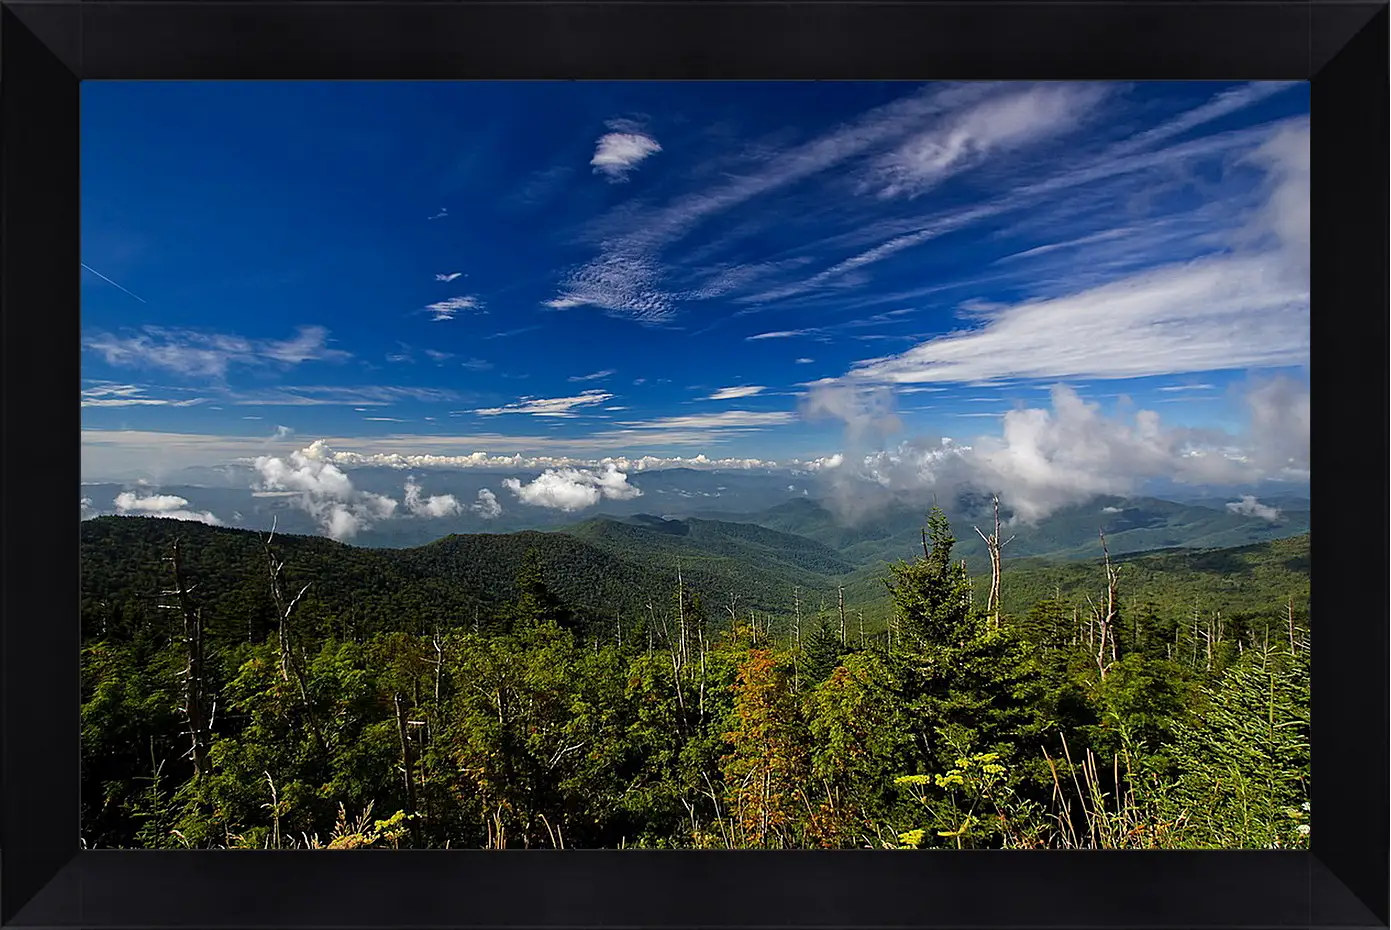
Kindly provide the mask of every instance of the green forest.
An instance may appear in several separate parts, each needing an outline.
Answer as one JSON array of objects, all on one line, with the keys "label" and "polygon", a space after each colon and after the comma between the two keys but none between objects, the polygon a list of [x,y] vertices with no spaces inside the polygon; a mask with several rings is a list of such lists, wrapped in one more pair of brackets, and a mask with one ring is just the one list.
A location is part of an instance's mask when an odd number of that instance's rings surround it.
[{"label": "green forest", "polygon": [[999,535],[979,534],[988,558],[966,561],[945,515],[934,508],[901,558],[873,563],[811,537],[719,520],[588,521],[564,532],[454,535],[415,549],[374,550],[311,538],[141,517],[103,517],[82,523],[82,841],[86,848],[744,848],[1017,849],[1300,848],[1309,846],[1309,534],[1241,546],[1112,555],[1104,537],[1081,559],[1011,558]]}]

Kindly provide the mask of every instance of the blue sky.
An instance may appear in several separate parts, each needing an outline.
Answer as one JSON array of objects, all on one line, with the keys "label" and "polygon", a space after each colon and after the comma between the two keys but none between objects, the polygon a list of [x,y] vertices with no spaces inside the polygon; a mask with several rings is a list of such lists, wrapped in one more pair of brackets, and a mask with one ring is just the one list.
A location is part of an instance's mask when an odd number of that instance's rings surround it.
[{"label": "blue sky", "polygon": [[1237,462],[1270,455],[1246,447],[1273,424],[1308,415],[1308,84],[180,83],[84,82],[82,93],[82,289],[84,478],[290,452],[320,439],[345,456],[431,456],[443,463],[474,453],[583,461],[638,456],[807,462],[953,439],[1014,460],[1058,455],[1059,434],[1096,447],[1091,429],[1125,436],[1130,451],[1159,443],[1175,461],[1203,443]]}]

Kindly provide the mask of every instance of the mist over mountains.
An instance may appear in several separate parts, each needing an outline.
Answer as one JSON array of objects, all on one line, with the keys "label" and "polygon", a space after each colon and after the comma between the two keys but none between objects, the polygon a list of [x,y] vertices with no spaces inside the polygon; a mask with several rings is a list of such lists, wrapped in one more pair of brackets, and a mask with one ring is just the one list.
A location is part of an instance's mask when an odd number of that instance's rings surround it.
[{"label": "mist over mountains", "polygon": [[[456,470],[436,471],[364,467],[351,470],[351,493],[366,501],[389,500],[389,515],[366,522],[345,541],[368,547],[415,547],[451,534],[494,533],[560,529],[596,519],[645,522],[698,518],[753,525],[806,537],[870,560],[911,555],[928,508],[941,505],[956,529],[962,556],[974,557],[982,546],[971,525],[985,528],[992,518],[990,493],[964,486],[949,495],[894,493],[867,481],[855,490],[859,504],[852,512],[840,506],[846,487],[824,474],[790,470],[726,470],[677,468],[621,474],[623,493],[614,497],[598,492],[594,503],[566,509],[564,499],[531,503],[507,487],[535,488],[547,471]],[[1097,533],[1104,530],[1113,553],[1180,547],[1204,548],[1243,545],[1309,531],[1308,487],[1268,481],[1253,487],[1188,486],[1163,488],[1163,495],[1101,495],[1030,521],[1019,519],[1002,503],[1001,515],[1015,539],[1008,552],[1020,556],[1088,557],[1098,551]],[[87,483],[82,486],[82,518],[111,514],[173,517],[241,528],[330,537],[308,491],[255,489],[250,468],[186,470],[179,482],[157,486],[134,483]]]}]

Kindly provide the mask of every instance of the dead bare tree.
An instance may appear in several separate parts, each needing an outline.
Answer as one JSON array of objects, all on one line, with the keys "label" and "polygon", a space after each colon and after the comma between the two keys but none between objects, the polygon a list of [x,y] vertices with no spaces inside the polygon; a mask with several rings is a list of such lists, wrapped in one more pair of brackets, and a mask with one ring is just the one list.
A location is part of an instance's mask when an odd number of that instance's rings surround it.
[{"label": "dead bare tree", "polygon": [[1107,583],[1107,592],[1104,612],[1098,606],[1093,606],[1093,612],[1099,628],[1099,639],[1096,658],[1100,675],[1104,679],[1109,668],[1106,658],[1107,649],[1109,641],[1111,663],[1116,662],[1118,657],[1115,639],[1114,626],[1117,616],[1119,567],[1112,564],[1104,534],[1102,530],[1099,535],[1103,552],[1104,566]]},{"label": "dead bare tree", "polygon": [[843,585],[838,585],[838,610],[840,626],[840,638],[842,647],[847,644],[847,637],[846,618],[844,604],[844,590]]},{"label": "dead bare tree", "polygon": [[306,583],[295,596],[287,601],[282,588],[282,575],[285,565],[283,561],[276,558],[272,545],[275,533],[275,520],[270,533],[264,541],[264,545],[269,573],[271,596],[276,608],[280,662],[279,666],[282,678],[289,681],[293,657],[289,619],[294,610],[313,582]]},{"label": "dead bare tree", "polygon": [[286,562],[277,558],[272,547],[276,524],[274,520],[272,528],[264,543],[269,575],[271,597],[276,608],[279,652],[279,669],[283,680],[290,681],[292,676],[297,687],[308,724],[320,744],[327,750],[328,744],[308,696],[303,668],[297,660],[290,624],[290,617],[313,582],[306,583],[293,598],[287,600],[282,585],[282,577]]},{"label": "dead bare tree", "polygon": [[680,645],[680,663],[683,668],[687,662],[687,632],[684,608],[684,583],[679,558],[677,562],[678,588],[678,595],[677,599]]},{"label": "dead bare tree", "polygon": [[186,665],[184,672],[184,706],[182,710],[188,726],[191,746],[187,756],[191,757],[196,777],[209,771],[208,755],[213,714],[216,708],[214,702],[211,712],[205,716],[204,642],[201,607],[195,606],[190,596],[197,584],[190,585],[186,582],[180,547],[181,538],[176,538],[171,547],[171,553],[164,561],[170,562],[174,579],[174,586],[171,590],[162,592],[162,596],[175,598],[178,603],[159,605],[167,608],[178,609],[182,615]]},{"label": "dead bare tree", "polygon": [[397,720],[402,756],[402,770],[404,777],[407,804],[410,809],[409,827],[413,843],[417,848],[421,845],[419,835],[417,820],[418,811],[413,773],[413,759],[408,732],[408,724],[401,694],[397,691],[393,696]]},{"label": "dead bare tree", "polygon": [[991,624],[998,628],[1000,621],[1001,576],[1002,570],[1001,549],[1016,537],[1011,536],[1009,540],[1000,541],[1001,526],[999,514],[999,497],[993,495],[994,531],[989,535],[984,534],[978,526],[974,527],[987,546],[991,567],[991,583],[986,610],[991,616]]}]

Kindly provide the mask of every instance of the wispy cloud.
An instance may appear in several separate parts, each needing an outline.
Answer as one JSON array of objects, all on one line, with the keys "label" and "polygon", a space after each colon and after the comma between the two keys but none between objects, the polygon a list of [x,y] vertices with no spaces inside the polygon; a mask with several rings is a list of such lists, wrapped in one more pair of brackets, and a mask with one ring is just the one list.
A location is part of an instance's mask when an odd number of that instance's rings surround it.
[{"label": "wispy cloud", "polygon": [[792,413],[779,411],[764,411],[731,410],[717,413],[662,417],[646,421],[626,422],[620,425],[630,428],[643,430],[755,428],[794,422],[796,418]]},{"label": "wispy cloud", "polygon": [[589,301],[577,296],[570,295],[555,298],[543,302],[543,306],[553,310],[564,310],[587,305]]},{"label": "wispy cloud", "polygon": [[451,321],[460,311],[470,311],[477,312],[481,310],[481,303],[476,296],[457,296],[445,300],[427,305],[424,310],[431,313],[433,321]]},{"label": "wispy cloud", "polygon": [[461,363],[461,367],[473,371],[480,372],[489,370],[494,367],[493,363],[486,360],[474,358],[471,358]]},{"label": "wispy cloud", "polygon": [[432,349],[426,349],[425,353],[429,358],[438,363],[442,363],[454,357],[454,353]]},{"label": "wispy cloud", "polygon": [[242,406],[381,406],[406,401],[427,402],[457,402],[464,398],[457,392],[446,389],[388,386],[291,386],[250,393],[230,392],[228,396],[231,403]]},{"label": "wispy cloud", "polygon": [[1077,129],[1108,94],[1107,85],[1062,83],[1032,85],[1021,90],[1007,87],[970,107],[943,118],[938,125],[916,135],[876,162],[867,186],[877,189],[881,197],[916,196],[950,176],[978,165],[994,155],[1011,151]]},{"label": "wispy cloud", "polygon": [[574,376],[570,376],[567,380],[571,382],[585,382],[605,379],[615,374],[615,370],[609,369],[598,371],[586,375]]},{"label": "wispy cloud", "polygon": [[252,367],[275,363],[288,367],[308,361],[341,361],[351,357],[349,352],[327,348],[328,330],[321,326],[301,326],[296,335],[288,340],[259,340],[235,335],[146,326],[137,335],[119,336],[108,333],[96,333],[84,338],[84,346],[101,355],[108,364],[126,367],[160,368],[187,376],[224,378],[232,365]]},{"label": "wispy cloud", "polygon": [[506,414],[524,414],[536,416],[570,418],[578,415],[572,411],[576,408],[601,404],[613,398],[613,394],[597,389],[585,391],[576,396],[557,398],[523,398],[518,402],[497,407],[475,409],[474,413],[481,416],[494,416]]},{"label": "wispy cloud", "polygon": [[540,324],[537,324],[514,329],[498,332],[482,337],[489,340],[500,338],[504,338],[531,332],[541,328]]},{"label": "wispy cloud", "polygon": [[146,396],[146,388],[142,386],[109,382],[97,382],[92,387],[86,388],[81,392],[81,407],[166,406],[181,407],[193,406],[207,402],[207,398],[196,397],[179,400]]},{"label": "wispy cloud", "polygon": [[1186,384],[1163,386],[1157,389],[1162,392],[1176,392],[1214,389],[1214,385],[1205,383],[1200,384]]},{"label": "wispy cloud", "polygon": [[439,274],[435,274],[435,280],[441,282],[451,282],[463,276],[463,272],[451,272],[453,273]]},{"label": "wispy cloud", "polygon": [[853,377],[886,382],[981,381],[996,378],[1123,378],[1247,368],[1306,365],[1309,353],[1308,200],[1288,193],[1306,190],[1308,182],[1308,126],[1282,128],[1260,149],[1273,179],[1263,209],[1257,211],[1243,236],[1261,246],[1231,251],[1184,263],[1165,265],[1071,294],[982,311],[978,328],[932,339],[897,356],[867,360],[853,367]]},{"label": "wispy cloud", "polygon": [[757,395],[766,390],[766,386],[754,385],[745,385],[720,388],[703,399],[716,401],[742,398]]},{"label": "wispy cloud", "polygon": [[790,330],[770,331],[747,336],[744,341],[753,341],[773,339],[791,338],[811,334],[819,331],[812,329],[800,329],[798,330]]}]

